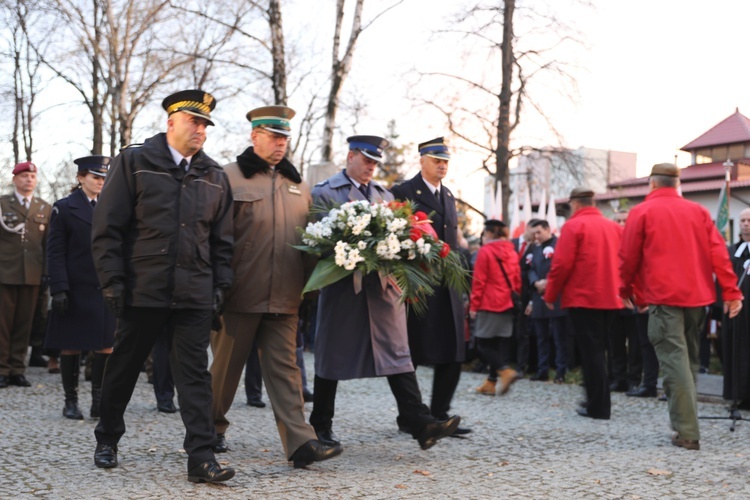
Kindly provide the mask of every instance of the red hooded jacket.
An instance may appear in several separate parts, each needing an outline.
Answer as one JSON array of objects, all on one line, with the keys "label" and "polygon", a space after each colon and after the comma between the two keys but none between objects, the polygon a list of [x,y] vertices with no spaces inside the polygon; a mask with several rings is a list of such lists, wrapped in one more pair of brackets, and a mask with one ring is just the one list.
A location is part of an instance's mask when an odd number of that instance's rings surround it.
[{"label": "red hooded jacket", "polygon": [[513,305],[509,288],[498,261],[500,260],[514,291],[521,293],[521,277],[519,257],[512,243],[506,240],[494,240],[482,246],[478,253],[473,272],[470,311],[504,312],[512,309]]}]

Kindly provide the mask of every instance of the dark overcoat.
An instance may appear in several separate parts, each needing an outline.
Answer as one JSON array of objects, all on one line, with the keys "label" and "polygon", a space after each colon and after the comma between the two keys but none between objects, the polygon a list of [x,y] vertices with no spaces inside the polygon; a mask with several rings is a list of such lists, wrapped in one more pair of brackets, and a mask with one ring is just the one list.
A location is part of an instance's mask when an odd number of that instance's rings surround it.
[{"label": "dark overcoat", "polygon": [[53,205],[47,250],[47,267],[50,280],[50,294],[68,292],[68,309],[63,315],[57,314],[54,310],[50,312],[45,346],[48,348],[78,350],[100,350],[111,347],[114,343],[115,319],[109,308],[105,306],[93,260],[91,246],[91,228],[94,209],[83,191],[79,189]]},{"label": "dark overcoat", "polygon": [[531,317],[534,319],[540,319],[567,316],[567,312],[561,309],[560,302],[560,298],[555,302],[553,311],[547,308],[542,296],[534,285],[535,282],[542,279],[546,279],[551,267],[554,256],[555,254],[545,255],[546,249],[550,248],[554,251],[558,238],[553,235],[550,239],[539,245],[532,245],[531,252],[532,257],[528,270],[528,280],[530,287],[532,304],[533,304]]},{"label": "dark overcoat", "polygon": [[[436,289],[434,294],[427,297],[426,301],[427,311],[421,318],[411,310],[408,315],[408,325],[409,343],[413,361],[416,365],[463,362],[465,357],[464,320],[464,311],[463,298],[457,290],[441,287]],[[423,211],[429,215],[433,227],[441,240],[449,244],[452,250],[458,250],[458,221],[455,200],[450,190],[442,184],[440,191],[440,200],[436,197],[425,183],[420,173],[403,183],[393,187],[391,191],[397,200],[411,200],[415,205],[415,209]]]},{"label": "dark overcoat", "polygon": [[[742,311],[734,318],[730,320],[725,313],[722,323],[722,347],[723,353],[722,364],[724,373],[723,384],[723,397],[727,400],[732,400],[734,396],[734,379],[738,380],[737,396],[740,401],[747,403],[750,399],[750,279],[746,276],[742,283],[741,290],[744,297]],[[750,244],[741,241],[729,247],[730,258],[735,273],[739,279],[743,274],[746,262],[750,261]]]},{"label": "dark overcoat", "polygon": [[[341,380],[390,375],[414,371],[409,350],[405,308],[400,302],[400,293],[388,282],[382,279],[374,272],[362,278],[362,288],[359,293],[355,293],[352,275],[322,289],[319,298],[315,350],[315,373],[324,379]],[[363,200],[364,196],[341,171],[315,186],[312,192],[314,206],[330,207],[351,201]],[[394,200],[391,193],[375,181],[370,181],[371,202]]]}]

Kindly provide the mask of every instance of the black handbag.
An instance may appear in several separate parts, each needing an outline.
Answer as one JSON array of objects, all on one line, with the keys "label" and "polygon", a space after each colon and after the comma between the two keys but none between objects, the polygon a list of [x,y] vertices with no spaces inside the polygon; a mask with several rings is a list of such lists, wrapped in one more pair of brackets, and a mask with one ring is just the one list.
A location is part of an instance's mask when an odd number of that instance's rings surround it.
[{"label": "black handbag", "polygon": [[523,306],[520,294],[514,291],[511,284],[502,262],[498,257],[497,259],[511,294],[511,299],[513,304],[512,311],[514,317],[519,316],[523,310]]}]

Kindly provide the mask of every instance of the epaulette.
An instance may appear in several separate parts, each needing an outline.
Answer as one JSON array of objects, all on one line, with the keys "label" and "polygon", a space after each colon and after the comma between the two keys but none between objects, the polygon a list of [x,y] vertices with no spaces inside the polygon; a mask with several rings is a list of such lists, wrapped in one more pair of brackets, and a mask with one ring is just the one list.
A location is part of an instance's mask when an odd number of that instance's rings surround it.
[{"label": "epaulette", "polygon": [[120,148],[120,152],[127,149],[142,147],[143,145],[143,143],[131,143],[133,144],[129,144]]}]

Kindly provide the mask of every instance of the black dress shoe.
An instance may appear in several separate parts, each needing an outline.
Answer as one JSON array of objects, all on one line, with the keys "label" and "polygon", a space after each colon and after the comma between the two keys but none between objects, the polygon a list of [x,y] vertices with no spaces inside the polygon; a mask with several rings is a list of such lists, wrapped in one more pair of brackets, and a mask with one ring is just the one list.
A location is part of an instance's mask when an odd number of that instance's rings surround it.
[{"label": "black dress shoe", "polygon": [[549,378],[548,374],[541,374],[537,373],[529,379],[532,381],[547,381],[550,379]]},{"label": "black dress shoe", "polygon": [[9,380],[8,376],[0,375],[0,388],[5,388],[9,386]]},{"label": "black dress shoe", "polygon": [[95,465],[100,468],[112,468],[117,467],[118,463],[117,456],[117,445],[113,445],[98,443],[96,447],[94,458]]},{"label": "black dress shoe", "polygon": [[215,459],[211,459],[204,462],[188,471],[188,481],[195,483],[213,483],[226,481],[234,477],[235,473],[234,469],[229,467],[222,469],[221,467]]},{"label": "black dress shoe", "polygon": [[471,433],[472,433],[472,429],[468,428],[457,427],[453,433],[449,436],[452,437],[459,438]]},{"label": "black dress shoe", "polygon": [[247,405],[258,408],[264,408],[266,407],[266,403],[265,403],[261,400],[249,400],[248,402],[247,400]]},{"label": "black dress shoe", "polygon": [[628,391],[628,385],[626,381],[617,381],[610,384],[609,388],[611,392],[624,392]]},{"label": "black dress shoe", "polygon": [[421,449],[426,450],[430,448],[436,444],[438,440],[451,435],[455,432],[459,425],[461,418],[460,416],[454,416],[444,421],[437,420],[426,425],[422,430],[418,437],[418,441]]},{"label": "black dress shoe", "polygon": [[166,413],[173,413],[177,412],[177,409],[174,404],[172,400],[168,400],[166,401],[162,401],[157,403],[157,408],[159,412]]},{"label": "black dress shoe", "polygon": [[329,430],[316,431],[317,439],[322,443],[328,446],[340,446],[341,444],[337,437],[333,431],[329,429]]},{"label": "black dress shoe", "polygon": [[77,420],[83,420],[83,416],[78,406],[76,401],[65,401],[64,408],[62,413],[65,418]]},{"label": "black dress shoe", "polygon": [[611,418],[608,416],[597,416],[590,414],[589,413],[587,408],[580,407],[576,409],[577,415],[581,416],[594,419],[608,420]]},{"label": "black dress shoe", "polygon": [[324,444],[317,440],[311,440],[296,450],[289,460],[293,462],[294,468],[302,468],[314,462],[326,460],[342,454],[343,449],[340,444],[331,446]]},{"label": "black dress shoe", "polygon": [[637,387],[627,392],[626,391],[626,396],[633,397],[643,397],[641,398],[650,397],[657,397],[657,392],[655,388]]},{"label": "black dress shoe", "polygon": [[30,387],[31,385],[29,381],[25,377],[23,374],[15,374],[9,376],[8,380],[10,385],[22,387]]},{"label": "black dress shoe", "polygon": [[224,434],[218,434],[217,432],[216,441],[213,447],[213,451],[216,453],[224,453],[229,450],[227,442]]}]

